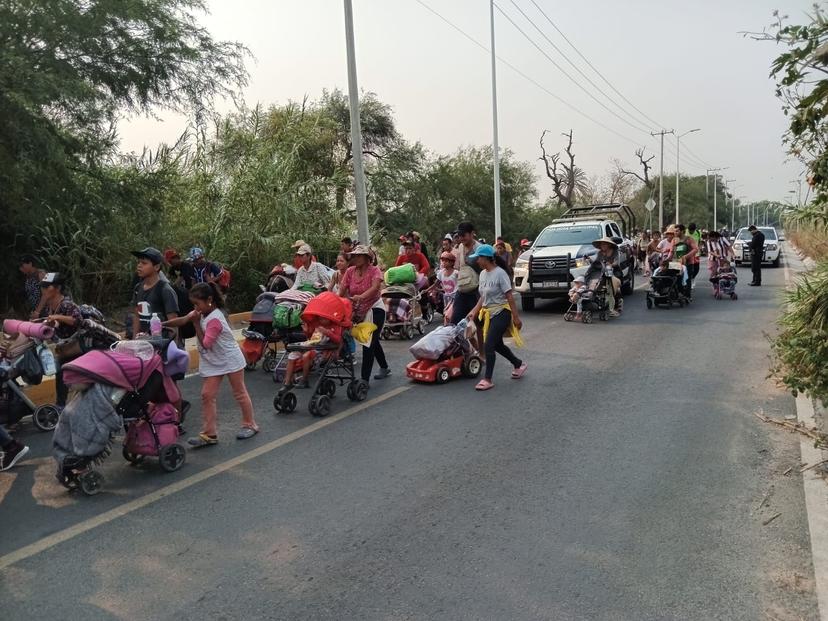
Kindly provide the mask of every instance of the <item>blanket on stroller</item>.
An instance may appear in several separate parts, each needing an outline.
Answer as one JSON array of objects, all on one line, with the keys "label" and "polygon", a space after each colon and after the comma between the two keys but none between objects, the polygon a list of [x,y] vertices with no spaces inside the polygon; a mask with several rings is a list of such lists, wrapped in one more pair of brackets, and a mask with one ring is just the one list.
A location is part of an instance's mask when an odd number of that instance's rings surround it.
[{"label": "blanket on stroller", "polygon": [[114,388],[103,384],[94,384],[91,388],[72,399],[61,413],[53,438],[53,454],[58,464],[58,472],[62,471],[64,459],[70,456],[93,457],[106,449],[109,444],[111,436],[121,428],[122,423],[111,400]]}]

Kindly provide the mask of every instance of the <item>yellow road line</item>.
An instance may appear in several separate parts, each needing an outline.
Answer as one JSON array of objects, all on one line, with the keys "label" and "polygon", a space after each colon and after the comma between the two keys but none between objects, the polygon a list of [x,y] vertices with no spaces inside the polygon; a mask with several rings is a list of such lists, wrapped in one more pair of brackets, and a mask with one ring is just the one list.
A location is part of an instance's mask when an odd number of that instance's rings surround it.
[{"label": "yellow road line", "polygon": [[270,442],[220,464],[214,466],[98,515],[55,533],[0,557],[0,571],[20,561],[31,557],[93,529],[118,519],[169,496],[228,471],[249,461],[369,408],[399,395],[412,387],[408,385],[399,387],[370,400],[358,404],[340,413],[323,419],[302,429]]}]

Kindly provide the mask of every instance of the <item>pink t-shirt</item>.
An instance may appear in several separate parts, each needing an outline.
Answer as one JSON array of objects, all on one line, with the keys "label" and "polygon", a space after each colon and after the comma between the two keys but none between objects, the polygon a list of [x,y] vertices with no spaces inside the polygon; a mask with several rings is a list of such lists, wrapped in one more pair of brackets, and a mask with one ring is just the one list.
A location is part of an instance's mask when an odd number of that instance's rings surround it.
[{"label": "pink t-shirt", "polygon": [[[376,280],[382,280],[382,273],[377,266],[371,265],[366,266],[362,275],[357,274],[355,266],[349,267],[342,278],[340,289],[340,293],[347,288],[350,296],[363,294],[371,288]],[[377,290],[375,295],[360,301],[355,309],[355,316],[364,317],[367,313],[380,298],[380,290]]]}]

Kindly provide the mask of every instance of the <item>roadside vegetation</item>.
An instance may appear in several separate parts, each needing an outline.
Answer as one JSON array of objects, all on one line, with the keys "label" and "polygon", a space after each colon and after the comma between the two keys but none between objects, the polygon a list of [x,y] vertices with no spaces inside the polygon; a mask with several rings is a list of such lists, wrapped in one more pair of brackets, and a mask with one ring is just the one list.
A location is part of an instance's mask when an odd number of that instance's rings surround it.
[{"label": "roadside vegetation", "polygon": [[796,25],[788,23],[785,17],[780,15],[771,32],[759,37],[782,45],[786,50],[772,63],[771,74],[777,81],[777,94],[791,123],[784,139],[790,154],[806,165],[809,199],[785,218],[785,225],[796,245],[818,262],[816,268],[799,280],[794,290],[788,293],[786,309],[780,320],[781,331],[773,343],[775,358],[773,372],[794,393],[802,392],[828,405],[828,147],[828,127],[825,122],[828,111],[828,19],[820,7],[815,5],[808,24]]}]

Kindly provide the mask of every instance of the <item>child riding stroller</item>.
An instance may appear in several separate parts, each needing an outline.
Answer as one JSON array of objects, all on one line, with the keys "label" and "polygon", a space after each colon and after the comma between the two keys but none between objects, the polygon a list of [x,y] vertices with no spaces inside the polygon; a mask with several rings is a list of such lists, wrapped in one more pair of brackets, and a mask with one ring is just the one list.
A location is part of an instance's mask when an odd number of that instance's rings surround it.
[{"label": "child riding stroller", "polygon": [[[41,431],[52,431],[58,422],[59,411],[55,405],[51,404],[36,405],[25,392],[21,382],[30,385],[39,385],[48,366],[55,367],[53,359],[47,360],[48,364],[42,364],[42,359],[52,358],[52,354],[41,342],[52,337],[54,330],[45,324],[6,320],[3,324],[3,332],[13,336],[3,335],[0,339],[0,424],[9,426],[17,424],[25,416],[31,415],[35,427]],[[49,372],[54,373],[53,367]]]},{"label": "child riding stroller", "polygon": [[128,348],[121,351],[91,351],[64,366],[64,379],[69,386],[78,391],[63,410],[54,433],[53,446],[58,481],[70,490],[79,489],[86,495],[94,495],[101,491],[103,475],[93,467],[103,462],[111,453],[111,442],[114,435],[126,424],[127,428],[122,454],[127,461],[138,464],[147,456],[158,457],[160,467],[167,472],[176,471],[183,465],[186,457],[184,447],[177,442],[187,405],[181,398],[176,381],[184,376],[189,363],[189,356],[168,339],[154,338],[146,341],[131,341]]},{"label": "child riding stroller", "polygon": [[728,296],[733,301],[737,300],[738,296],[735,289],[738,280],[737,275],[735,270],[728,261],[724,259],[720,259],[713,276],[710,279],[714,289],[714,296],[717,300],[721,300],[724,296]]},{"label": "child riding stroller", "polygon": [[[369,383],[356,377],[354,365],[355,342],[348,331],[352,325],[352,309],[350,301],[329,292],[324,292],[310,301],[302,314],[302,320],[306,324],[308,333],[312,335],[316,326],[324,322],[341,332],[342,337],[339,342],[327,341],[316,342],[312,340],[300,343],[287,344],[287,351],[291,353],[304,354],[311,352],[318,361],[318,374],[314,383],[308,386],[313,390],[308,409],[312,416],[326,417],[330,412],[331,400],[336,393],[337,385],[342,386],[347,384],[346,393],[349,399],[354,402],[366,400]],[[280,413],[289,414],[295,411],[297,405],[296,386],[292,383],[282,387],[274,398],[274,408]]]},{"label": "child riding stroller", "polygon": [[300,328],[300,317],[302,311],[313,295],[304,291],[287,290],[280,292],[263,292],[257,298],[251,314],[249,327],[241,332],[244,337],[242,348],[247,365],[247,370],[254,370],[258,361],[262,359],[262,369],[267,373],[275,372],[280,362],[277,344],[304,340]]},{"label": "child riding stroller", "polygon": [[[612,285],[613,272],[612,267],[608,267],[603,270],[597,283],[593,280],[583,292],[579,293],[581,304],[581,321],[587,324],[592,323],[596,315],[602,321],[608,321],[612,310],[609,289]],[[564,315],[564,320],[570,322],[575,320],[577,316],[577,302],[572,302]]]},{"label": "child riding stroller", "polygon": [[421,334],[425,333],[425,328],[431,321],[433,317],[433,311],[430,304],[425,304],[427,316],[423,314],[423,305],[421,305],[421,295],[414,284],[405,284],[388,286],[380,293],[386,307],[386,320],[380,337],[387,340],[393,334],[405,340],[411,340],[414,336],[415,330]]},{"label": "child riding stroller", "polygon": [[668,269],[660,268],[651,276],[650,289],[646,295],[646,308],[651,309],[655,306],[666,305],[669,309],[675,304],[682,308],[690,302],[685,286],[683,282],[684,270],[682,264],[670,261]]}]

